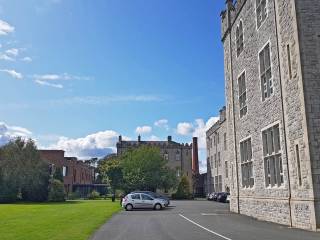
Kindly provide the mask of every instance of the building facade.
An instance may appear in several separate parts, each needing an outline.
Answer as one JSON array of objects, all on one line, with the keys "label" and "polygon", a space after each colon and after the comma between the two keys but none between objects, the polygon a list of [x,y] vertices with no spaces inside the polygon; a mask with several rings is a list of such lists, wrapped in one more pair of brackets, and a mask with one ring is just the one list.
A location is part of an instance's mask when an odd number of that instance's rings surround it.
[{"label": "building facade", "polygon": [[226,10],[222,12],[222,40],[224,48],[224,54],[227,119],[228,151],[231,171],[235,173],[232,177],[230,209],[233,211],[260,219],[311,230],[315,230],[320,227],[320,13],[320,0],[239,0],[235,2],[231,0],[226,0]]},{"label": "building facade", "polygon": [[66,195],[67,194],[75,191],[75,186],[93,185],[95,178],[95,173],[94,168],[87,164],[82,161],[78,161],[76,157],[65,157],[64,154],[65,152],[61,150],[39,150],[40,155],[42,159],[46,161],[51,165],[52,171],[58,171],[56,170],[62,171],[63,178]]},{"label": "building facade", "polygon": [[220,115],[219,119],[213,126],[208,129],[206,133],[207,151],[207,190],[209,193],[214,192],[230,192],[229,173],[229,164],[228,155],[227,148],[228,150],[227,141],[227,130],[226,113],[226,109],[224,106],[220,111]]},{"label": "building facade", "polygon": [[193,144],[188,144],[178,143],[173,141],[171,136],[168,136],[167,141],[142,141],[140,135],[137,141],[124,141],[120,135],[119,140],[117,144],[117,154],[120,155],[131,149],[137,148],[144,145],[153,146],[159,148],[161,153],[166,160],[168,160],[168,165],[171,169],[175,169],[178,177],[185,175],[188,179],[191,187],[193,185],[193,174],[199,174],[198,154],[197,143],[197,138],[193,138]]}]

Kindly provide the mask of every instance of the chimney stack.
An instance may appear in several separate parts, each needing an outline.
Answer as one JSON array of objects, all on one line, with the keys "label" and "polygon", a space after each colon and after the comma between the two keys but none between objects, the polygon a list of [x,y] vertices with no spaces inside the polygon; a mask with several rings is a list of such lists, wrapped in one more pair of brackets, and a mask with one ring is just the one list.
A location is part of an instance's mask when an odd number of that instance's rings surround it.
[{"label": "chimney stack", "polygon": [[138,138],[138,142],[141,142],[141,136],[139,134]]},{"label": "chimney stack", "polygon": [[172,136],[168,136],[168,142],[171,142],[172,140]]},{"label": "chimney stack", "polygon": [[192,168],[193,174],[198,175],[199,173],[199,167],[198,150],[198,139],[197,137],[193,137],[192,152]]},{"label": "chimney stack", "polygon": [[119,143],[123,142],[122,141],[122,136],[120,134],[119,139]]}]

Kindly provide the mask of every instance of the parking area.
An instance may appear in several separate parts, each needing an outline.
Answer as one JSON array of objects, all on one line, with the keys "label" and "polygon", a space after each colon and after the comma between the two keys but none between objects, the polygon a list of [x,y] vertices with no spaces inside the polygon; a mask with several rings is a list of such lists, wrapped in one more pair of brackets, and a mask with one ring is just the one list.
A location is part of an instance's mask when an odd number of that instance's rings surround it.
[{"label": "parking area", "polygon": [[198,200],[200,201],[172,201],[171,206],[162,211],[144,210],[138,210],[130,212],[123,211],[116,215],[107,223],[93,236],[92,240],[136,240],[175,240],[214,239],[218,240],[222,239],[229,240],[274,240],[278,239],[299,240],[320,240],[320,233],[311,232],[295,229],[289,229],[288,227],[260,221],[244,216],[229,212],[229,208],[228,204],[213,202]]}]

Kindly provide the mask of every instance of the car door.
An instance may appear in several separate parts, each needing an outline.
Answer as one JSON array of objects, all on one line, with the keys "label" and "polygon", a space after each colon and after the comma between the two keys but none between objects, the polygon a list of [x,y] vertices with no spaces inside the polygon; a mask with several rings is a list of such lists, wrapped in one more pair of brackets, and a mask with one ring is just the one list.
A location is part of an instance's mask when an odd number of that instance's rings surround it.
[{"label": "car door", "polygon": [[143,207],[144,208],[153,208],[154,200],[151,196],[145,194],[141,194],[142,201]]},{"label": "car door", "polygon": [[131,197],[132,203],[134,208],[140,208],[144,207],[142,205],[142,201],[141,197],[139,193],[135,193],[137,194],[132,194]]}]

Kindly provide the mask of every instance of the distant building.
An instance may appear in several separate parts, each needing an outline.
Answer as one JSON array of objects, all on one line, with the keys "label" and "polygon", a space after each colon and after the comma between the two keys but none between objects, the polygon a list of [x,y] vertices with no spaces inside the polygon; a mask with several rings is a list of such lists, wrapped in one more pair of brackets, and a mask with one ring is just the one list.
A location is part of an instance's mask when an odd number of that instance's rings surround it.
[{"label": "distant building", "polygon": [[229,173],[229,166],[230,162],[228,158],[227,134],[226,109],[224,106],[220,111],[220,118],[211,128],[207,130],[206,134],[207,150],[207,184],[208,192],[230,192]]},{"label": "distant building", "polygon": [[71,192],[75,191],[75,186],[79,186],[90,185],[94,183],[95,177],[95,173],[94,168],[87,164],[82,161],[78,161],[76,157],[65,157],[64,154],[65,152],[61,150],[39,150],[40,155],[42,159],[46,161],[51,165],[52,171],[58,171],[56,170],[62,171],[65,190],[67,194]]},{"label": "distant building", "polygon": [[193,186],[193,175],[199,173],[198,153],[197,142],[197,138],[193,138],[193,144],[183,144],[172,141],[172,137],[169,135],[167,141],[142,141],[140,135],[137,141],[124,141],[120,135],[119,140],[117,144],[117,154],[120,155],[124,153],[130,149],[134,149],[144,145],[158,147],[161,153],[166,160],[168,160],[168,165],[170,168],[175,170],[178,177],[185,175],[189,180],[191,186]]},{"label": "distant building", "polygon": [[222,40],[224,48],[225,84],[227,115],[228,152],[232,174],[231,197],[230,207],[232,211],[251,216],[260,219],[304,229],[315,230],[320,227],[320,13],[320,0],[226,0],[226,10],[221,13],[222,21]]}]

